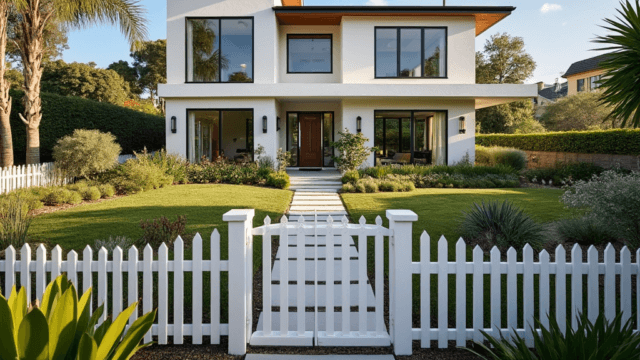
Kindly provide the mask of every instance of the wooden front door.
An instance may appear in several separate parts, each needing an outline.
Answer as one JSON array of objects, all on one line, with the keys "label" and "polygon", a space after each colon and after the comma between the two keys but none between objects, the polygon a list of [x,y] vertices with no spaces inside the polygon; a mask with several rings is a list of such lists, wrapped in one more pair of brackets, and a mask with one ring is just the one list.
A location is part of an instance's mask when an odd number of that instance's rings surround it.
[{"label": "wooden front door", "polygon": [[322,118],[320,114],[302,114],[300,117],[300,130],[301,136],[300,156],[299,167],[322,167]]}]

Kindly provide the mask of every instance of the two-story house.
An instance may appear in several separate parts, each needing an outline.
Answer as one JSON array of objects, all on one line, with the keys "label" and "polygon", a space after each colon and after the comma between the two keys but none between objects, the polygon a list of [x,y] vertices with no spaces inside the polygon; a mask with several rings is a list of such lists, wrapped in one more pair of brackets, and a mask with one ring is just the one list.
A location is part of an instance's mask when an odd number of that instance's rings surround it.
[{"label": "two-story house", "polygon": [[611,54],[605,54],[598,56],[573,63],[562,77],[567,79],[568,87],[568,96],[574,95],[580,92],[586,92],[598,89],[600,85],[600,80],[604,72],[599,66],[602,61],[606,59]]},{"label": "two-story house", "polygon": [[534,97],[537,93],[537,85],[475,84],[475,38],[508,16],[516,8],[491,6],[303,6],[302,0],[168,0],[167,84],[160,86],[159,93],[166,101],[168,152],[185,155],[190,161],[223,156],[232,159],[246,159],[254,156],[254,150],[261,146],[274,159],[279,148],[292,152],[295,168],[333,167],[331,142],[337,139],[339,131],[362,132],[379,151],[367,161],[368,165],[376,164],[376,159],[401,159],[420,164],[454,164],[466,158],[475,159],[475,111],[481,108]]}]

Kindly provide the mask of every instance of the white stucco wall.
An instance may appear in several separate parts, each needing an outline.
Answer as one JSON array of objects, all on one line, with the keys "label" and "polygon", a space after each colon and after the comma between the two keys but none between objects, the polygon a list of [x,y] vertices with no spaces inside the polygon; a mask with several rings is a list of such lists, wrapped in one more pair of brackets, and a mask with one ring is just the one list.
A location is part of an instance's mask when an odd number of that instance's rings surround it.
[{"label": "white stucco wall", "polygon": [[[340,26],[279,26],[279,37],[278,41],[279,47],[279,64],[278,68],[279,74],[279,82],[286,83],[341,83],[342,59],[341,53],[342,49],[341,41]],[[332,62],[333,60],[333,72],[330,74],[305,74],[287,73],[287,67],[288,53],[287,38],[287,34],[331,34],[333,37],[332,41],[333,53]]]},{"label": "white stucco wall", "polygon": [[[341,24],[343,69],[343,83],[408,84],[475,84],[475,33],[476,29],[474,17],[468,16],[455,17],[451,16],[443,16],[439,17],[402,17],[401,19],[392,17],[344,17]],[[448,28],[448,79],[421,79],[417,78],[403,79],[375,79],[375,29],[378,26],[443,26]]]}]

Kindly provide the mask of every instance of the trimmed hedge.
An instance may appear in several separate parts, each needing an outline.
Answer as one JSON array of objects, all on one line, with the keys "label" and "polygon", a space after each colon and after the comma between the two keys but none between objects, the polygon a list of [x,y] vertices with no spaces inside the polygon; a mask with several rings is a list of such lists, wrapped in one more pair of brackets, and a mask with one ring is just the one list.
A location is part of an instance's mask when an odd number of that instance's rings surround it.
[{"label": "trimmed hedge", "polygon": [[[145,147],[150,151],[159,150],[165,146],[165,121],[163,117],[151,115],[114,105],[75,97],[68,97],[47,93],[42,93],[43,118],[40,127],[40,151],[42,163],[52,161],[52,150],[58,139],[71,134],[77,129],[95,129],[113,134],[116,138],[116,142],[121,146],[123,154],[130,154],[135,151],[139,152]],[[26,154],[26,127],[17,114],[23,112],[24,106],[22,102],[23,93],[19,91],[10,91],[13,99],[11,122],[15,161],[20,164],[25,162]]]},{"label": "trimmed hedge", "polygon": [[532,151],[560,152],[594,154],[629,155],[640,155],[640,129],[635,130],[627,129],[618,129],[614,130],[576,132],[554,132],[539,134],[518,134],[514,135],[508,134],[476,135],[476,144],[487,147],[496,146],[517,148],[521,150]]}]

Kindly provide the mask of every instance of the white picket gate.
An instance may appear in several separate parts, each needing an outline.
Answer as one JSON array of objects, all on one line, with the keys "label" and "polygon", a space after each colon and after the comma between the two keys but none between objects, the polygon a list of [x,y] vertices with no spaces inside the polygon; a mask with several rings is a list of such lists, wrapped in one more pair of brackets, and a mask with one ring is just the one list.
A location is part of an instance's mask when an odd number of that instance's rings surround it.
[{"label": "white picket gate", "polygon": [[7,193],[18,189],[43,186],[62,185],[72,182],[71,178],[63,176],[56,169],[54,163],[41,163],[43,164],[14,166],[5,168],[0,168],[0,194]]}]

